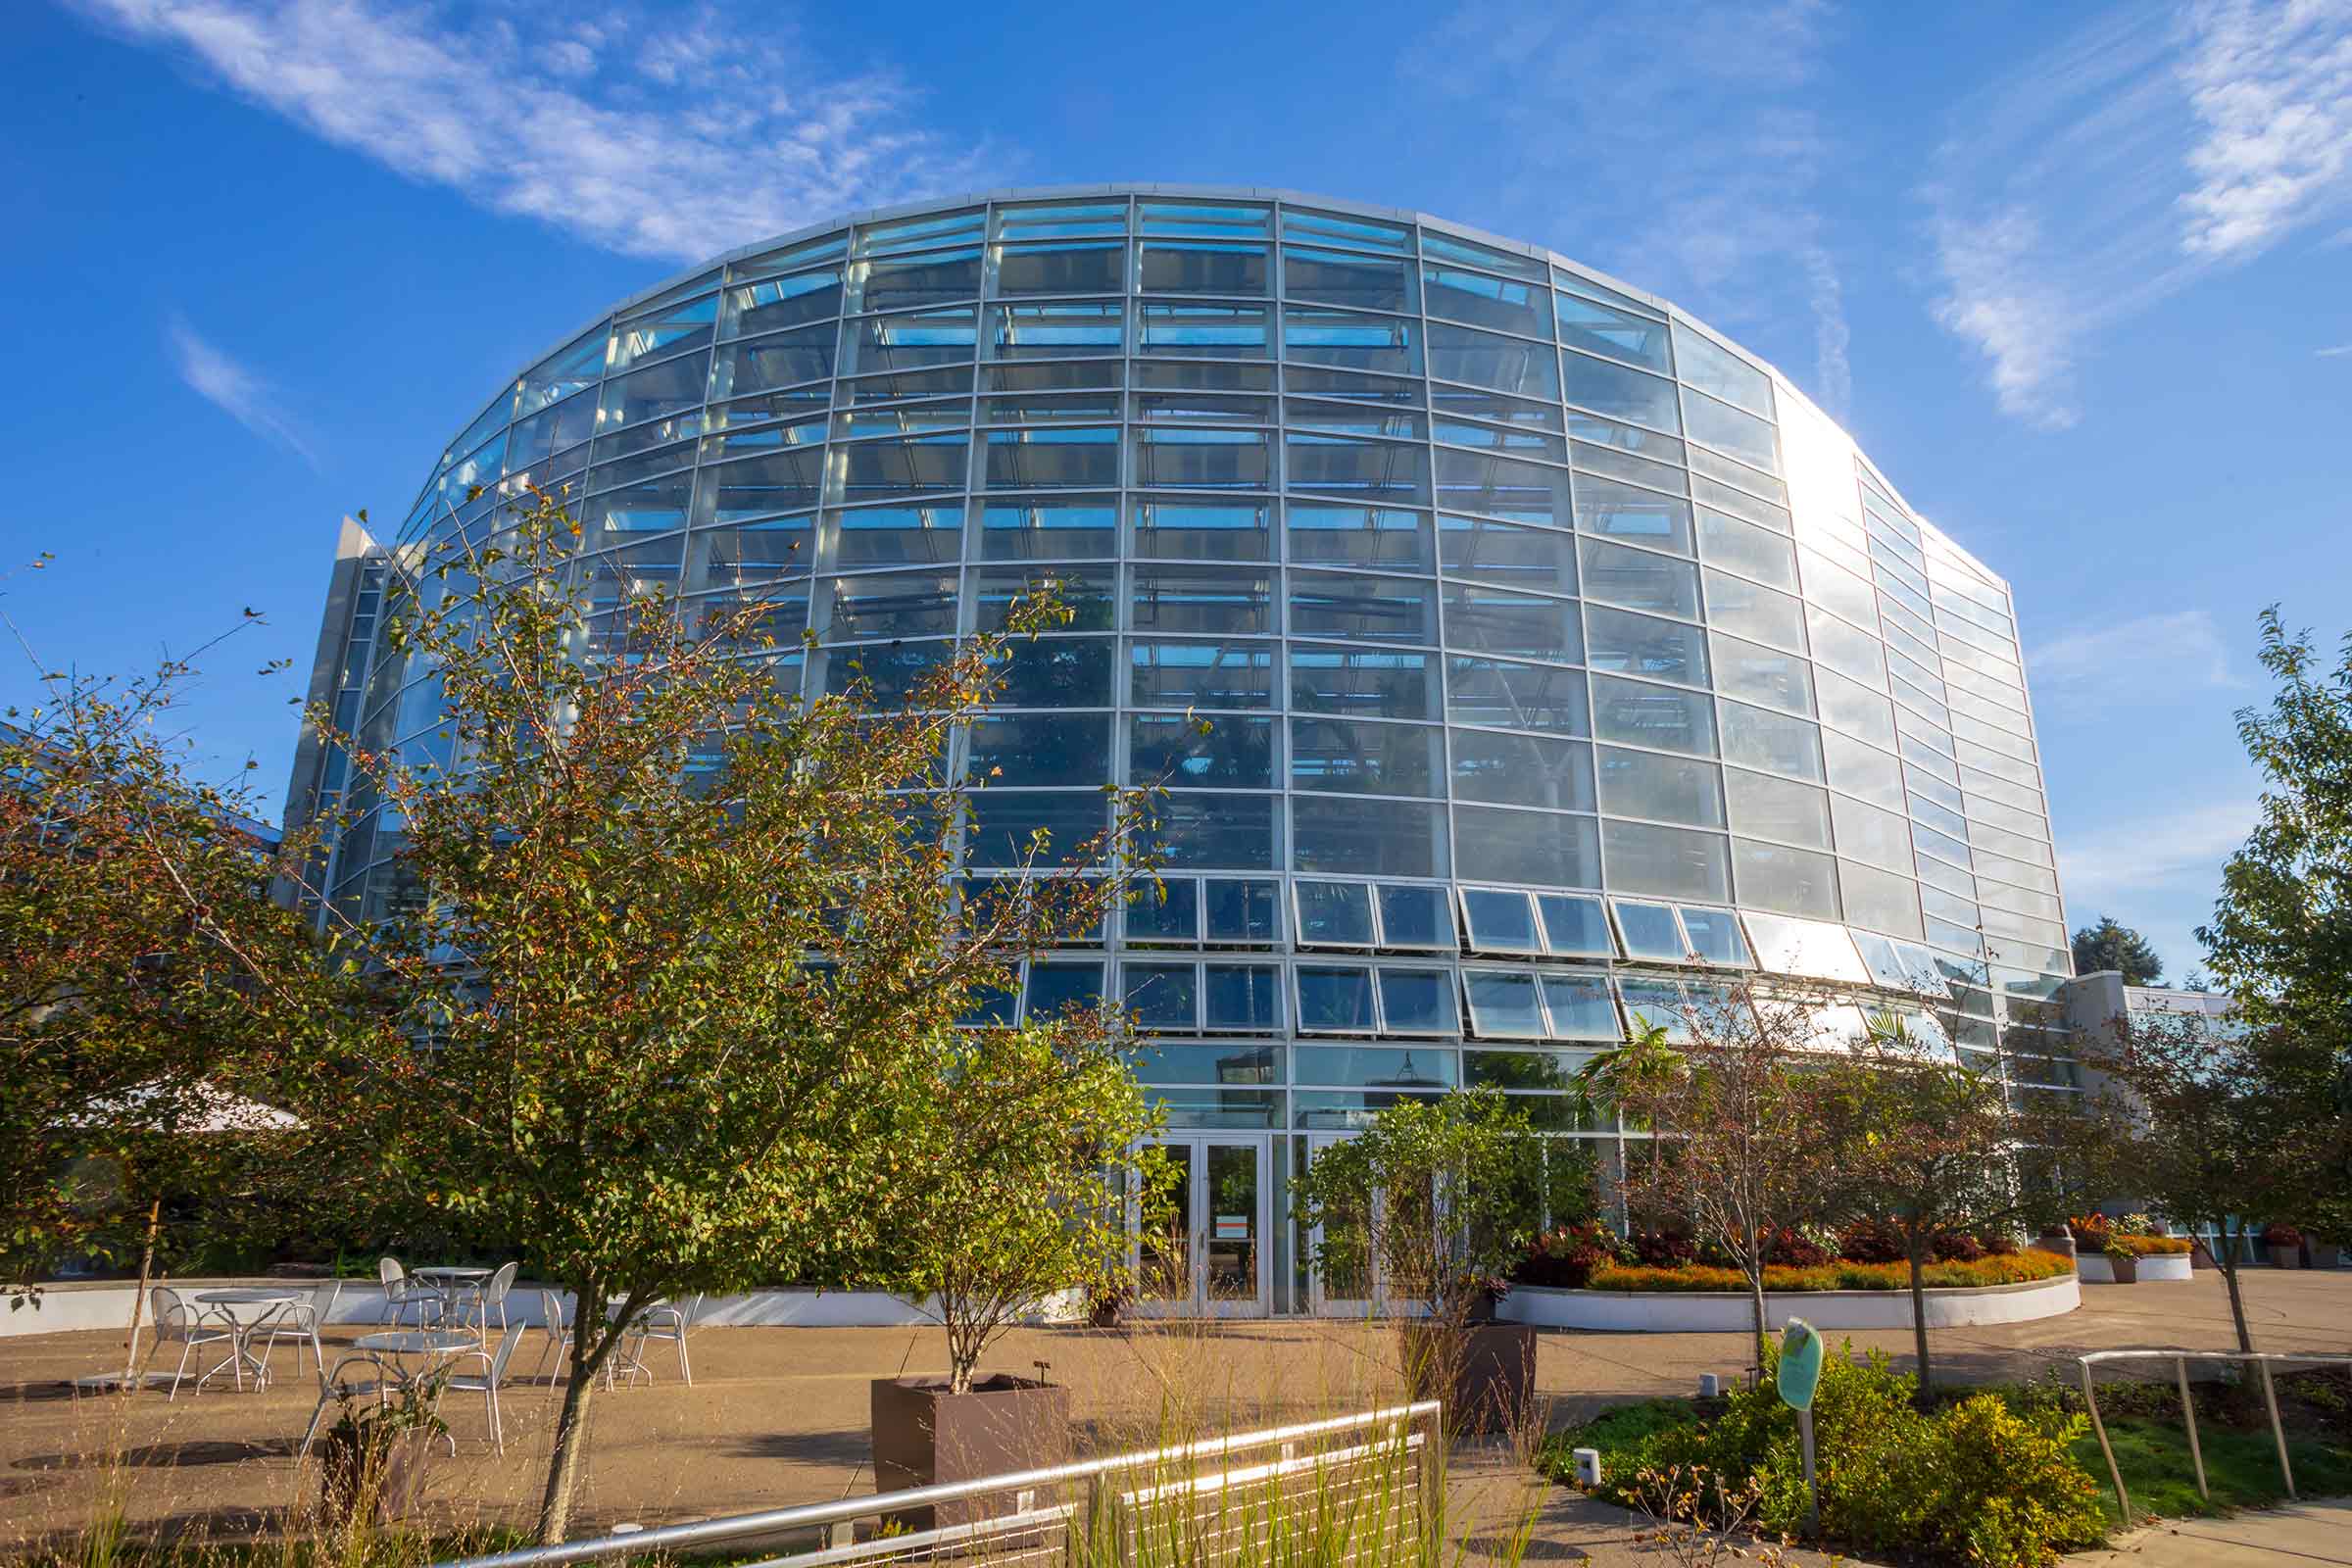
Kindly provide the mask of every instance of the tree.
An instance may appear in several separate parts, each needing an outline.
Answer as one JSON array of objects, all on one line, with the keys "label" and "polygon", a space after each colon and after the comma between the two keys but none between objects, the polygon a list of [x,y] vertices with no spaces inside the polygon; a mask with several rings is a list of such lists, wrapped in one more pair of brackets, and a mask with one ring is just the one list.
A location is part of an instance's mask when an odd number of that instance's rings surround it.
[{"label": "tree", "polygon": [[895,1105],[883,1185],[874,1192],[880,1251],[859,1271],[868,1281],[931,1302],[947,1333],[951,1393],[966,1393],[985,1351],[1004,1332],[1058,1292],[1109,1286],[1129,1272],[1126,1203],[1159,1183],[1165,1161],[1144,1143],[1160,1125],[1121,1054],[1125,1031],[1103,1011],[1081,1011],[1018,1029],[982,1029],[941,1046],[942,1080]]},{"label": "tree", "polygon": [[2112,916],[2102,915],[2097,923],[2077,929],[2072,938],[2074,965],[2079,975],[2111,970],[2121,971],[2125,985],[2152,986],[2161,984],[2165,964],[2140,932],[2118,923]]},{"label": "tree", "polygon": [[213,642],[137,679],[79,677],[36,667],[41,700],[0,722],[0,1273],[14,1307],[37,1301],[39,1275],[62,1256],[124,1245],[134,1250],[162,1216],[165,1195],[196,1197],[236,1184],[233,1151],[189,1140],[224,1088],[265,1086],[283,1032],[300,1026],[320,978],[306,926],[264,896],[272,870],[270,841],[243,779],[217,786],[195,776],[189,744],[171,730],[172,710]]},{"label": "tree", "polygon": [[2263,1041],[2232,1026],[2218,1027],[2200,1015],[2143,1014],[2119,1016],[2103,1031],[2080,1042],[2077,1054],[2085,1066],[2109,1081],[2090,1099],[2075,1136],[2096,1190],[2119,1194],[2214,1238],[2213,1259],[2227,1286],[2240,1351],[2254,1349],[2240,1293],[2239,1253],[2264,1217],[2283,1213],[2303,1183],[2294,1162],[2297,1128],[2278,1102]]},{"label": "tree", "polygon": [[[963,844],[989,817],[983,781],[949,776],[950,741],[994,696],[1006,639],[982,635],[917,674],[885,711],[865,679],[803,705],[797,663],[763,632],[778,607],[758,596],[688,608],[634,583],[625,565],[575,565],[582,531],[554,497],[534,492],[486,546],[455,538],[387,611],[389,648],[439,690],[439,733],[388,754],[336,735],[353,755],[355,806],[378,800],[397,830],[396,883],[363,922],[335,908],[335,950],[371,977],[380,1008],[355,1050],[322,1060],[311,1092],[337,1108],[423,1214],[525,1238],[536,1268],[573,1293],[579,1313],[538,1524],[543,1543],[564,1539],[599,1374],[636,1314],[660,1298],[808,1276],[846,1256],[874,1256],[899,1113],[968,1066],[956,1027],[1014,985],[1023,956],[1094,927],[1123,892],[1123,863],[1151,819],[1132,793],[1111,793],[1102,833],[1074,846],[1032,834],[1002,877],[966,879]],[[1009,636],[1022,639],[1067,618],[1049,592],[1012,608]],[[600,594],[621,609],[597,619]]]},{"label": "tree", "polygon": [[1849,1052],[1854,1042],[1826,1038],[1815,1006],[1740,986],[1683,1010],[1685,1072],[1646,1073],[1621,1093],[1620,1103],[1651,1126],[1654,1159],[1625,1175],[1629,1209],[1683,1220],[1740,1268],[1748,1282],[1759,1366],[1768,1349],[1763,1275],[1780,1233],[1825,1213],[1842,1174],[1830,1135],[1830,1098],[1816,1066],[1827,1051]]},{"label": "tree", "polygon": [[1856,1057],[1824,1068],[1824,1086],[1833,1096],[1833,1140],[1844,1168],[1844,1188],[1864,1211],[1885,1219],[1901,1237],[1908,1264],[1921,1403],[1931,1398],[1932,1374],[1922,1273],[1940,1235],[1977,1233],[2029,1218],[2056,1217],[2063,1205],[2049,1185],[2026,1181],[2017,1157],[2031,1132],[2006,1102],[2000,1083],[1913,1038],[1898,1019],[1883,1016],[1871,1020],[1868,1049]]},{"label": "tree", "polygon": [[2292,1122],[2289,1159],[2307,1180],[2289,1202],[2300,1218],[2326,1233],[2352,1240],[2352,634],[2344,637],[2335,668],[2324,668],[2308,632],[2289,636],[2276,605],[2260,614],[2260,660],[2278,685],[2268,709],[2249,707],[2236,714],[2240,739],[2264,780],[2260,819],[2243,846],[2226,864],[2212,921],[2198,930],[2218,987],[2230,995],[2249,1029],[2244,1065],[2267,1075],[2273,1117]]},{"label": "tree", "polygon": [[1419,1303],[1440,1324],[1463,1324],[1541,1220],[1545,1179],[1542,1148],[1524,1112],[1497,1091],[1484,1087],[1426,1099],[1401,1099],[1378,1111],[1364,1132],[1321,1151],[1293,1186],[1293,1216],[1301,1227],[1321,1229],[1316,1263],[1327,1276],[1363,1277],[1371,1264],[1386,1278],[1392,1298]]}]

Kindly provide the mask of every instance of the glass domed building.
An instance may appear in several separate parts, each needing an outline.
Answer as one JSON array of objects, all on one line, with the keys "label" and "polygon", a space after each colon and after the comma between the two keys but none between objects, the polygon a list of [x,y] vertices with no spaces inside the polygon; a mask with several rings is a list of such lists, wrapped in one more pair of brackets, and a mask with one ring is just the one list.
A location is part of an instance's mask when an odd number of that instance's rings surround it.
[{"label": "glass domed building", "polygon": [[[1102,991],[1131,1004],[1156,1042],[1139,1062],[1188,1158],[1191,1310],[1310,1311],[1351,1293],[1313,1277],[1281,1216],[1288,1174],[1385,1102],[1456,1085],[1499,1084],[1562,1137],[1618,1143],[1562,1090],[1579,1061],[1732,976],[1799,979],[1852,1028],[1878,1007],[2002,1068],[2019,1097],[2072,1090],[2060,994],[2072,970],[2009,586],[1912,511],[1865,456],[1777,371],[1662,301],[1550,253],[1418,215],[1264,191],[1140,185],[1005,193],[856,216],[729,255],[623,303],[507,383],[447,445],[395,540],[346,526],[313,691],[376,747],[433,728],[432,697],[372,646],[406,545],[474,522],[530,481],[578,495],[595,591],[614,607],[651,585],[694,601],[767,598],[784,640],[813,628],[806,689],[840,690],[855,657],[887,692],[1047,575],[1077,602],[1075,625],[1019,653],[1003,709],[967,738],[964,763],[1003,771],[969,855],[983,873],[1040,825],[1066,846],[1102,825],[1102,783],[1167,779],[1167,899],[1029,972],[1022,1005],[1046,1010]],[[330,896],[360,910],[387,895],[392,836],[363,818],[323,871]],[[338,796],[343,761],[312,738],[296,762],[290,816]]]}]

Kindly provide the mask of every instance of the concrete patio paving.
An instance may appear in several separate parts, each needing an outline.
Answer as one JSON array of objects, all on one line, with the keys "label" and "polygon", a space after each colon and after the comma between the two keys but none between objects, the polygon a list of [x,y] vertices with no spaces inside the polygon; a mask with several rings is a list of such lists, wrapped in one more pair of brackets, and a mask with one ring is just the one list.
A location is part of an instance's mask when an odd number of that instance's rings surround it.
[{"label": "concrete patio paving", "polygon": [[[657,1346],[654,1383],[596,1397],[578,1531],[663,1522],[811,1502],[873,1490],[866,1431],[870,1379],[945,1369],[943,1336],[935,1329],[708,1329],[694,1335],[695,1385],[684,1386]],[[317,1484],[315,1470],[299,1473],[292,1453],[318,1396],[317,1378],[280,1349],[274,1385],[262,1394],[75,1396],[69,1380],[115,1365],[121,1334],[86,1332],[0,1340],[0,1555],[85,1527],[111,1489],[136,1530],[200,1529],[219,1536],[272,1531]],[[1392,1336],[1374,1324],[1294,1320],[1014,1331],[992,1352],[990,1367],[1027,1373],[1040,1361],[1068,1389],[1081,1445],[1098,1451],[1366,1406],[1397,1395]],[[2186,1285],[2085,1286],[2082,1310],[2034,1323],[1935,1332],[1939,1375],[1966,1382],[2030,1378],[2084,1349],[2125,1347],[2225,1348],[2233,1343],[2223,1286],[2205,1273]],[[1735,1372],[1747,1360],[1740,1335],[1543,1334],[1538,1378],[1557,1425],[1623,1398],[1689,1392],[1701,1371]],[[432,1488],[435,1515],[445,1522],[525,1522],[535,1501],[560,1393],[535,1382],[509,1389],[507,1453],[491,1452],[480,1396],[450,1396],[444,1406],[461,1443],[457,1460],[442,1455]],[[2247,1279],[2256,1343],[2268,1350],[2352,1351],[2352,1273],[2264,1272]],[[1625,1527],[1555,1492],[1543,1500],[1545,1540],[1604,1558]],[[1857,1332],[1854,1347],[1884,1349],[1907,1365],[1910,1335]],[[514,1362],[524,1372],[541,1348],[534,1332]]]}]

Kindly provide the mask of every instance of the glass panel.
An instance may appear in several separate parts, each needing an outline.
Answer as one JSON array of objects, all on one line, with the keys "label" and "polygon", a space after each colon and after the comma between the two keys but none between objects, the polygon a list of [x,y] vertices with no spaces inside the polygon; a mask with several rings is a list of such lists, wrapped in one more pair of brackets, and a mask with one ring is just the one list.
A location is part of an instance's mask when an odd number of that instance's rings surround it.
[{"label": "glass panel", "polygon": [[1780,709],[1809,717],[1814,710],[1810,663],[1795,655],[1716,634],[1709,638],[1716,668],[1715,686],[1723,695]]},{"label": "glass panel", "polygon": [[1455,724],[1483,724],[1581,736],[1591,734],[1590,700],[1582,670],[1511,662],[1485,658],[1449,657],[1446,662],[1447,719]]},{"label": "glass panel", "polygon": [[1276,612],[1270,580],[1266,575],[1184,567],[1152,566],[1132,568],[1131,626],[1138,631],[1268,633],[1276,629]]},{"label": "glass panel", "polygon": [[[1544,340],[1538,342],[1432,321],[1427,328],[1428,373],[1434,378],[1467,383],[1522,397],[1555,401],[1558,396],[1558,362],[1548,340],[1548,322],[1544,323]],[[1430,274],[1434,306],[1437,275]]]},{"label": "glass panel", "polygon": [[1297,869],[1404,877],[1439,877],[1448,873],[1444,807],[1411,803],[1334,797],[1297,796],[1291,802],[1294,863]]},{"label": "glass panel", "polygon": [[1544,1039],[1547,1029],[1534,973],[1527,971],[1488,971],[1465,968],[1463,975],[1472,1028],[1480,1036],[1492,1039]]},{"label": "glass panel", "polygon": [[1129,778],[1134,785],[1177,788],[1272,789],[1273,719],[1261,717],[1221,716],[1213,719],[1168,715],[1132,718]]},{"label": "glass panel", "polygon": [[1911,825],[1902,817],[1839,795],[1833,797],[1833,817],[1838,851],[1842,855],[1890,869],[1909,871],[1912,864]]},{"label": "glass panel", "polygon": [[1546,952],[1554,956],[1608,958],[1616,956],[1616,948],[1599,899],[1560,895],[1538,895],[1536,901],[1544,927]]},{"label": "glass panel", "polygon": [[1496,455],[1443,447],[1436,449],[1436,486],[1438,502],[1444,507],[1500,516],[1511,520],[1555,527],[1570,527],[1573,514],[1568,471]]},{"label": "glass panel", "polygon": [[1144,500],[1137,502],[1134,554],[1146,559],[1261,562],[1271,559],[1269,518],[1271,507],[1260,502]]},{"label": "glass panel", "polygon": [[1205,1027],[1214,1030],[1273,1030],[1282,1026],[1277,1009],[1276,991],[1281,971],[1273,965],[1208,964],[1204,966]]},{"label": "glass panel", "polygon": [[1318,718],[1292,719],[1290,773],[1294,789],[1359,794],[1429,796],[1441,793],[1436,782],[1443,766],[1441,730],[1429,727]]},{"label": "glass panel", "polygon": [[1130,961],[1121,965],[1123,1003],[1140,1027],[1188,1030],[1198,1027],[1198,973],[1193,964],[1139,963]]},{"label": "glass panel", "polygon": [[1550,1033],[1554,1039],[1618,1042],[1624,1035],[1606,978],[1544,971],[1541,974],[1541,983],[1550,1021]]},{"label": "glass panel", "polygon": [[1849,923],[1915,938],[1922,935],[1919,888],[1909,878],[1841,861],[1838,868],[1844,919]]},{"label": "glass panel", "polygon": [[1697,569],[1690,564],[1653,553],[1588,537],[1579,540],[1583,583],[1587,597],[1620,606],[1695,620],[1698,615]]},{"label": "glass panel", "polygon": [[954,573],[906,572],[862,575],[829,580],[820,591],[820,601],[827,606],[825,636],[830,642],[951,634],[956,630],[957,589]]},{"label": "glass panel", "polygon": [[1743,915],[1760,966],[1771,972],[1868,984],[1870,978],[1855,950],[1850,935],[1839,926],[1750,912]]},{"label": "glass panel", "polygon": [[1125,282],[1126,246],[1117,242],[1008,246],[999,248],[997,291],[1000,296],[1042,294],[1075,294],[1121,291]]},{"label": "glass panel", "polygon": [[1070,616],[1058,629],[1085,632],[1110,629],[1113,609],[1103,576],[1086,567],[1000,567],[967,572],[967,591],[974,608],[976,628],[986,631],[1005,631],[1016,603],[1051,596]]},{"label": "glass panel", "polygon": [[1427,503],[1430,496],[1427,451],[1423,447],[1292,431],[1285,438],[1287,483],[1293,491],[1316,491],[1404,504]]},{"label": "glass panel", "polygon": [[1441,554],[1445,574],[1553,594],[1575,594],[1577,585],[1573,537],[1555,529],[1520,526],[1483,519],[1444,515],[1439,520]]},{"label": "glass panel", "polygon": [[1273,696],[1275,650],[1270,644],[1129,641],[1130,704],[1144,708],[1266,709],[1275,706]]},{"label": "glass panel", "polygon": [[1594,732],[1597,738],[1705,757],[1715,756],[1714,702],[1704,694],[1596,674],[1592,678]]},{"label": "glass panel", "polygon": [[1886,689],[1886,679],[1884,650],[1879,639],[1816,609],[1808,609],[1811,652],[1816,661],[1853,677],[1875,692]]},{"label": "glass panel", "polygon": [[1810,851],[1739,840],[1734,844],[1740,902],[1745,905],[1825,919],[1837,919],[1838,914],[1834,868],[1830,856]]},{"label": "glass panel", "polygon": [[1700,957],[1711,963],[1729,966],[1746,966],[1750,960],[1745,941],[1733,914],[1727,910],[1685,907],[1680,910],[1690,945]]},{"label": "glass panel", "polygon": [[1176,877],[1139,884],[1133,890],[1126,906],[1125,934],[1130,943],[1162,942],[1193,943],[1200,939],[1200,907],[1199,883],[1191,878]]},{"label": "glass panel", "polygon": [[1259,295],[1270,293],[1270,264],[1267,246],[1206,241],[1151,241],[1142,246],[1141,286],[1147,292]]},{"label": "glass panel", "polygon": [[981,251],[975,247],[893,260],[855,263],[850,270],[850,287],[854,309],[864,311],[894,310],[975,298],[980,292]]},{"label": "glass panel", "polygon": [[1681,928],[1672,907],[1618,900],[1612,906],[1628,957],[1680,963],[1688,961],[1690,956]]},{"label": "glass panel", "polygon": [[1256,1301],[1260,1298],[1259,1219],[1260,1150],[1255,1145],[1209,1144],[1204,1147],[1203,1196],[1208,1205],[1203,1288],[1209,1301]]},{"label": "glass panel", "polygon": [[1029,966],[1026,993],[1026,1013],[1031,1019],[1056,1017],[1072,1010],[1085,1010],[1101,1005],[1103,970],[1102,962],[1034,961]]},{"label": "glass panel", "polygon": [[1271,437],[1263,431],[1199,427],[1145,426],[1129,432],[1136,452],[1136,482],[1142,485],[1159,488],[1264,490],[1270,486]]},{"label": "glass panel", "polygon": [[1375,890],[1380,914],[1381,946],[1393,949],[1441,949],[1450,951],[1456,947],[1450,905],[1445,889],[1432,887],[1382,886]]},{"label": "glass panel", "polygon": [[1580,742],[1458,729],[1448,734],[1452,760],[1451,795],[1456,800],[1583,811],[1594,809],[1591,748]]},{"label": "glass panel", "polygon": [[1684,758],[1601,746],[1598,750],[1598,793],[1601,809],[1615,815],[1659,819],[1695,826],[1720,827],[1724,825],[1720,769],[1715,764]]},{"label": "glass panel", "polygon": [[1120,301],[1074,301],[991,307],[987,314],[989,350],[995,360],[1119,356],[1124,344],[1124,308]]},{"label": "glass panel", "polygon": [[1583,654],[1576,602],[1484,587],[1449,584],[1446,589],[1445,633],[1446,648],[1486,654],[1571,662],[1581,662]]},{"label": "glass panel", "polygon": [[981,560],[1013,561],[1108,558],[1117,552],[1117,516],[1115,504],[1109,497],[1038,500],[992,499],[981,512],[979,544]]},{"label": "glass panel", "polygon": [[1413,322],[1398,318],[1311,306],[1286,306],[1283,311],[1283,358],[1287,361],[1349,370],[1411,376],[1421,374],[1421,359]]},{"label": "glass panel", "polygon": [[1563,353],[1563,400],[1608,416],[1649,426],[1672,433],[1680,433],[1682,425],[1674,382],[1571,350]]},{"label": "glass panel", "polygon": [[1454,808],[1458,862],[1462,876],[1484,881],[1507,881],[1565,887],[1592,887],[1599,885],[1599,855],[1594,821],[1592,817],[1466,805]]},{"label": "glass panel", "polygon": [[1563,345],[1665,373],[1671,373],[1667,324],[1577,295],[1562,293],[1555,296],[1559,336]]},{"label": "glass panel", "polygon": [[[1551,297],[1547,288],[1431,263],[1423,268],[1426,313],[1544,340],[1545,358],[1552,335]],[[1436,340],[1433,334],[1432,373],[1453,379],[1478,380],[1482,377],[1454,375],[1437,368]]]},{"label": "glass panel", "polygon": [[664,417],[701,405],[708,390],[707,357],[692,355],[606,380],[599,397],[595,423],[599,431],[611,430],[651,418]]},{"label": "glass panel", "polygon": [[952,564],[960,558],[964,511],[960,503],[946,507],[887,507],[835,514],[832,520],[833,551],[828,566],[851,567]]},{"label": "glass panel", "polygon": [[1294,710],[1384,718],[1429,719],[1437,717],[1437,683],[1430,667],[1431,656],[1414,651],[1354,650],[1295,645],[1290,649],[1291,704]]},{"label": "glass panel", "polygon": [[[1299,1083],[1338,1084],[1387,1090],[1435,1090],[1449,1087],[1455,1080],[1454,1054],[1448,1051],[1379,1048],[1312,1047],[1295,1052],[1295,1077]],[[1366,1096],[1361,1098],[1373,1107],[1389,1097]]]},{"label": "glass panel", "polygon": [[967,776],[1012,786],[1066,783],[1108,774],[1108,715],[1041,713],[995,716],[977,719],[970,725]]},{"label": "glass panel", "polygon": [[1036,791],[988,789],[971,807],[975,820],[967,830],[969,862],[978,869],[1020,866],[1031,858],[1033,834],[1045,833],[1045,848],[1036,854],[1050,864],[1066,860],[1107,827],[1104,798],[1097,791]]},{"label": "glass panel", "polygon": [[1537,954],[1544,950],[1536,926],[1529,896],[1524,892],[1463,888],[1460,893],[1471,948],[1484,952]]},{"label": "glass panel", "polygon": [[1769,375],[1704,335],[1676,322],[1672,332],[1677,368],[1685,382],[1768,419],[1775,416],[1775,405]]},{"label": "glass panel", "polygon": [[1434,642],[1430,601],[1432,584],[1413,579],[1293,570],[1288,578],[1293,634],[1418,643]]},{"label": "glass panel", "polygon": [[1620,984],[1629,1029],[1636,1032],[1654,1027],[1664,1030],[1666,1039],[1676,1043],[1688,1043],[1692,1035],[1686,1010],[1687,995],[1683,986],[1669,982],[1648,982],[1628,980]]},{"label": "glass panel", "polygon": [[1726,760],[1787,773],[1818,782],[1823,778],[1818,726],[1805,720],[1728,701],[1720,704],[1723,727],[1723,756]]},{"label": "glass panel", "polygon": [[1451,969],[1409,969],[1383,965],[1377,971],[1385,1031],[1395,1034],[1453,1034],[1459,1032],[1453,977]]},{"label": "glass panel", "polygon": [[1887,748],[1895,747],[1896,737],[1892,709],[1888,699],[1830,670],[1817,667],[1815,673],[1816,694],[1822,718],[1831,725]]},{"label": "glass panel", "polygon": [[1376,1029],[1371,974],[1368,969],[1301,964],[1295,971],[1298,1006],[1298,1026],[1301,1032],[1373,1034]]},{"label": "glass panel", "polygon": [[1411,314],[1417,310],[1412,264],[1401,258],[1370,256],[1293,245],[1283,249],[1284,290],[1288,298],[1319,301],[1357,309]]},{"label": "glass panel", "polygon": [[726,291],[720,318],[720,337],[749,335],[837,317],[841,310],[843,271],[836,266],[752,282],[738,282]]},{"label": "glass panel", "polygon": [[1370,889],[1361,882],[1326,882],[1299,880],[1293,883],[1297,910],[1298,943],[1305,946],[1372,947],[1374,934]]},{"label": "glass panel", "polygon": [[1206,940],[1212,943],[1239,943],[1271,944],[1279,939],[1276,911],[1278,884],[1272,881],[1209,879],[1203,883],[1206,919]]},{"label": "glass panel", "polygon": [[1098,488],[1119,484],[1118,431],[1110,428],[1044,427],[991,431],[986,434],[985,483],[993,490]]},{"label": "glass panel", "polygon": [[1153,844],[1162,863],[1172,868],[1274,869],[1278,862],[1276,836],[1276,798],[1270,795],[1211,794],[1175,789],[1161,799]]},{"label": "glass panel", "polygon": [[1576,526],[1585,533],[1612,538],[1687,556],[1693,552],[1692,515],[1689,502],[1679,498],[1604,479],[1586,477],[1577,483]]},{"label": "glass panel", "polygon": [[1728,842],[1723,835],[1603,819],[1601,837],[1608,887],[1630,892],[1715,902],[1730,902]]},{"label": "glass panel", "polygon": [[1788,540],[1765,529],[1701,507],[1697,514],[1701,557],[1710,563],[1793,593],[1798,585],[1795,553]]},{"label": "glass panel", "polygon": [[1830,821],[1828,798],[1819,788],[1733,768],[1724,772],[1731,825],[1738,831],[1828,849],[1830,845]]},{"label": "glass panel", "polygon": [[1110,667],[1114,649],[1107,640],[1053,638],[1017,639],[1007,644],[998,668],[1005,683],[998,702],[1007,708],[1062,708],[1108,707],[1111,702]]},{"label": "glass panel", "polygon": [[1586,607],[1587,663],[1594,669],[1701,686],[1708,684],[1706,635],[1696,626],[1592,606]]},{"label": "glass panel", "polygon": [[1294,564],[1364,566],[1399,570],[1429,570],[1433,560],[1429,519],[1426,514],[1401,510],[1295,504],[1288,509],[1288,559]]}]

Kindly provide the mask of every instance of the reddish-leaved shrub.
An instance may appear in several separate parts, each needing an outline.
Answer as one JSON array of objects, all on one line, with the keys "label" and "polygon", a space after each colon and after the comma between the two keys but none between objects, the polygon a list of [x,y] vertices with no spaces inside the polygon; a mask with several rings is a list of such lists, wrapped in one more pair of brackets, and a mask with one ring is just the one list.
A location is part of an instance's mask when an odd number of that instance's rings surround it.
[{"label": "reddish-leaved shrub", "polygon": [[1839,1232],[1839,1256],[1848,1261],[1870,1264],[1890,1263],[1903,1260],[1906,1254],[1902,1238],[1892,1227],[1876,1218],[1862,1218],[1850,1222]]},{"label": "reddish-leaved shrub", "polygon": [[1698,1250],[1690,1237],[1672,1232],[1638,1232],[1630,1238],[1637,1260],[1642,1265],[1652,1267],[1672,1267],[1694,1261]]}]

